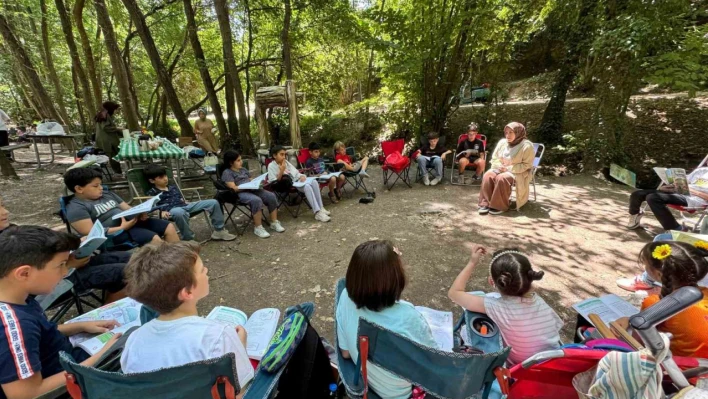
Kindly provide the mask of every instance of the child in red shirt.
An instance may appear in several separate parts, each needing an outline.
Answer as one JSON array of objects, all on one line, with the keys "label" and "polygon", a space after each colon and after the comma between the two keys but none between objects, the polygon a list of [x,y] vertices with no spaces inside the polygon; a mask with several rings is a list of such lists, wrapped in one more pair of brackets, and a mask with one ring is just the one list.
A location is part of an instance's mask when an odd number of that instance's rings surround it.
[{"label": "child in red shirt", "polygon": [[357,173],[364,177],[368,177],[370,176],[366,173],[366,169],[368,165],[368,157],[364,156],[362,160],[352,163],[351,159],[346,153],[346,148],[343,142],[337,141],[334,145],[335,158],[335,162],[344,165],[342,169],[343,169],[349,172]]}]

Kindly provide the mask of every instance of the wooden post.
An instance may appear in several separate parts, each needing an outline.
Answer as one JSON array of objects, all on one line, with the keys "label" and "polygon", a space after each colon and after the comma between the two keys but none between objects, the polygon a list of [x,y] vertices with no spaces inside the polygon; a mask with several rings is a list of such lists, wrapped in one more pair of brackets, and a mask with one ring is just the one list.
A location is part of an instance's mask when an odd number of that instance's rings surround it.
[{"label": "wooden post", "polygon": [[267,149],[270,147],[270,137],[268,131],[268,127],[265,114],[265,109],[261,107],[257,99],[257,94],[258,89],[263,83],[255,81],[252,84],[254,96],[255,110],[255,114],[259,136],[260,147]]},{"label": "wooden post", "polygon": [[298,110],[296,90],[296,82],[293,80],[286,80],[286,95],[288,103],[290,127],[291,141],[293,148],[298,149],[302,148],[298,115]]}]

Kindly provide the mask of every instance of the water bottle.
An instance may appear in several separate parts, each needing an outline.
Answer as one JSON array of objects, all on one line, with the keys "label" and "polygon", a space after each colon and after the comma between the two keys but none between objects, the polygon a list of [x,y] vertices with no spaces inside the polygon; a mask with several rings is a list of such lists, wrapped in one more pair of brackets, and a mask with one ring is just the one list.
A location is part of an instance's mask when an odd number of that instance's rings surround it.
[{"label": "water bottle", "polygon": [[329,386],[329,392],[330,390],[328,397],[335,398],[337,397],[337,388],[338,388],[337,384],[333,383],[332,382]]}]

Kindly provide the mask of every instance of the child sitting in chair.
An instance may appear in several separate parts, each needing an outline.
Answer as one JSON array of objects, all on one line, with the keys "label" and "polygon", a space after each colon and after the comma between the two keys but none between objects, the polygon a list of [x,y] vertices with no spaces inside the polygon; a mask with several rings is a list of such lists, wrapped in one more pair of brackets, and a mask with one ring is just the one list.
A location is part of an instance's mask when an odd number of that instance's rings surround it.
[{"label": "child sitting in chair", "polygon": [[708,274],[708,250],[685,243],[673,241],[659,241],[646,244],[641,251],[639,257],[649,275],[662,283],[661,293],[648,296],[642,303],[642,310],[646,309],[681,287],[692,286],[699,288],[703,293],[703,299],[685,310],[674,316],[658,326],[659,331],[672,333],[673,337],[670,344],[671,351],[674,356],[697,357],[704,358],[708,357],[708,288],[698,286],[698,282]]},{"label": "child sitting in chair", "polygon": [[228,150],[223,154],[224,168],[221,178],[228,188],[234,191],[238,196],[238,200],[247,205],[250,209],[255,227],[254,234],[261,238],[267,238],[271,236],[262,225],[262,218],[261,211],[265,205],[270,215],[271,222],[270,226],[272,230],[281,233],[285,231],[281,224],[277,219],[278,205],[276,195],[263,189],[253,190],[239,190],[238,185],[251,181],[249,170],[243,167],[243,162],[240,154],[234,150]]},{"label": "child sitting in chair", "polygon": [[[423,345],[436,348],[437,346],[429,326],[421,314],[410,303],[399,300],[406,285],[406,275],[400,253],[390,241],[374,240],[360,244],[354,251],[346,273],[346,289],[341,293],[336,311],[336,316],[338,343],[344,358],[351,358],[354,362],[358,362],[358,330],[359,318],[363,318]],[[406,399],[411,397],[412,387],[409,382],[367,361],[369,386],[381,397],[391,399]]]},{"label": "child sitting in chair", "polygon": [[475,169],[475,174],[472,179],[477,182],[482,179],[486,165],[484,157],[485,147],[484,142],[477,138],[479,128],[476,123],[471,123],[468,128],[467,136],[467,140],[461,141],[457,147],[456,152],[458,159],[458,180],[462,183],[461,179],[463,179],[465,170],[467,166],[473,166]]},{"label": "child sitting in chair", "polygon": [[175,222],[181,235],[182,240],[193,240],[195,236],[190,226],[190,214],[199,212],[206,210],[210,214],[212,225],[215,229],[210,238],[214,240],[230,241],[235,240],[236,236],[229,233],[225,228],[224,216],[220,205],[218,201],[214,199],[202,200],[195,202],[187,203],[184,198],[179,188],[175,185],[169,183],[166,169],[161,165],[150,164],[144,170],[144,175],[153,186],[146,194],[153,196],[160,194],[160,198],[155,206],[159,209],[162,218],[169,219]]},{"label": "child sitting in chair", "polygon": [[[319,176],[326,173],[325,162],[321,155],[321,146],[316,142],[311,142],[308,147],[310,156],[305,163],[305,166],[312,176]],[[346,178],[342,173],[337,177],[333,176],[326,180],[318,179],[318,181],[328,184],[329,194],[329,198],[333,203],[337,203],[342,198],[341,189],[346,182]]]},{"label": "child sitting in chair", "polygon": [[357,173],[362,176],[368,178],[369,176],[366,172],[369,160],[366,156],[360,161],[353,163],[350,157],[346,153],[346,148],[343,142],[337,141],[334,145],[335,158],[335,162],[339,164],[343,164],[343,169],[348,172]]},{"label": "child sitting in chair", "polygon": [[467,310],[487,314],[498,326],[504,342],[511,350],[508,361],[512,365],[520,363],[539,352],[559,348],[560,339],[559,332],[563,326],[563,322],[552,308],[537,294],[532,291],[532,282],[542,279],[544,272],[533,270],[529,259],[516,249],[504,249],[494,252],[489,271],[489,282],[497,288],[502,297],[480,296],[467,293],[465,286],[480,259],[487,251],[483,246],[474,245],[469,262],[456,278],[448,293],[450,299]]},{"label": "child sitting in chair", "polygon": [[136,373],[152,371],[220,357],[227,353],[234,353],[239,384],[242,388],[254,377],[254,371],[246,352],[247,338],[246,330],[242,326],[233,327],[217,321],[198,317],[197,303],[209,294],[209,283],[208,270],[199,256],[200,247],[194,241],[145,246],[136,252],[129,263],[126,272],[129,296],[157,311],[160,315],[137,329],[128,338],[120,360],[123,373]]}]

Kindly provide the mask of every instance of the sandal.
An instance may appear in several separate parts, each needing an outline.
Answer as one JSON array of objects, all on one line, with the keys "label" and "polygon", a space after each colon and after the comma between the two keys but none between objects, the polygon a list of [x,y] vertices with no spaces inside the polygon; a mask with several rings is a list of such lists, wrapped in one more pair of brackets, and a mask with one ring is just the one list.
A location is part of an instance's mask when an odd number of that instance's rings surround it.
[{"label": "sandal", "polygon": [[331,193],[328,194],[328,195],[331,202],[335,204],[339,202],[336,197],[336,196]]},{"label": "sandal", "polygon": [[342,192],[341,188],[336,188],[334,191],[335,194],[338,200],[341,200],[342,198]]}]

